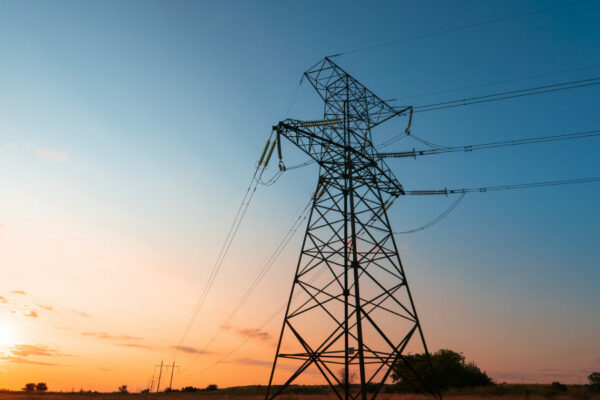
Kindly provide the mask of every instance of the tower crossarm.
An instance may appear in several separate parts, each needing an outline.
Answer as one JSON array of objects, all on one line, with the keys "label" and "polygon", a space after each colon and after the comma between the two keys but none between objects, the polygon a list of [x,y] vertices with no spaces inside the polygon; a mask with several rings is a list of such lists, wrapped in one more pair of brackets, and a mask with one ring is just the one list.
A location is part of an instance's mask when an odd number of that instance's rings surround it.
[{"label": "tower crossarm", "polygon": [[[340,118],[344,115],[351,116],[363,129],[370,129],[396,116],[407,115],[411,108],[410,106],[395,107],[383,100],[340,67],[327,56],[305,72],[304,76],[314,88],[325,103],[325,115],[329,118]],[[350,107],[345,108],[346,102],[350,102]]]},{"label": "tower crossarm", "polygon": [[299,148],[314,160],[323,168],[330,170],[334,174],[344,174],[346,158],[345,153],[349,151],[352,155],[351,159],[357,172],[355,179],[371,185],[375,184],[384,192],[397,196],[406,194],[403,187],[382,158],[373,153],[373,146],[362,146],[358,148],[351,146],[344,146],[339,139],[343,132],[342,122],[337,119],[313,121],[305,121],[286,119],[273,127],[278,136],[283,136]]}]

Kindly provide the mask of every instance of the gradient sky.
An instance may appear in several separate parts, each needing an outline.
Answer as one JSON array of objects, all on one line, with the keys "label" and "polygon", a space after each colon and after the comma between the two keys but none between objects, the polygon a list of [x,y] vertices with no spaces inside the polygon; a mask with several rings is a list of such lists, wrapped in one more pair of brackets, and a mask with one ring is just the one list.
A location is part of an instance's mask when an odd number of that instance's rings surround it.
[{"label": "gradient sky", "polygon": [[[53,390],[90,389],[110,391],[125,383],[134,391],[144,388],[161,358],[169,363],[226,234],[272,124],[283,118],[303,72],[322,56],[555,5],[560,1],[472,1],[341,2],[117,1],[0,2],[0,356],[0,388],[18,389],[29,381],[46,381]],[[406,271],[430,348],[461,351],[498,381],[581,382],[593,370],[600,370],[599,184],[467,195],[455,212],[433,228],[399,238]],[[600,1],[590,1],[564,8],[337,58],[336,62],[384,99],[398,98],[396,104],[421,104],[598,76],[600,72]],[[276,318],[227,360],[204,372],[248,336],[286,301],[302,236],[298,233],[245,306],[226,330],[219,327],[316,185],[317,169],[313,166],[288,172],[273,186],[260,188],[203,309],[178,355],[174,386],[266,384],[281,317]],[[436,143],[454,145],[600,129],[599,86],[416,115],[412,132]],[[476,186],[600,176],[600,139],[584,140],[389,162],[406,189]],[[416,228],[438,215],[454,200],[449,198],[401,198],[389,212],[396,230]],[[290,112],[292,118],[319,119],[323,107],[314,90],[303,84]],[[422,96],[432,92],[570,69],[580,70],[508,83]],[[391,125],[372,132],[377,143],[398,133],[398,126]],[[284,158],[289,165],[306,159],[285,142]],[[405,138],[390,149],[404,150],[423,145]],[[203,346],[218,329],[223,332],[209,349]]]}]

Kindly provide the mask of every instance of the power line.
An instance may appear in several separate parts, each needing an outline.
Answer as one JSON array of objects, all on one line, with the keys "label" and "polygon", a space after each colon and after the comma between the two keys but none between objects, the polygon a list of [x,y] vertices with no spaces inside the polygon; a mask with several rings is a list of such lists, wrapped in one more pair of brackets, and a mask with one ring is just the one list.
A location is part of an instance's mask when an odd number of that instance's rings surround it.
[{"label": "power line", "polygon": [[531,138],[509,140],[462,146],[444,147],[422,150],[415,150],[400,152],[379,153],[376,156],[380,158],[416,158],[417,156],[432,155],[444,153],[459,152],[470,152],[476,150],[514,146],[530,144],[578,139],[600,136],[600,130],[592,130],[588,131]]},{"label": "power line", "polygon": [[409,136],[410,135],[404,132],[399,135],[391,138],[384,141],[378,145],[375,146],[378,148],[384,148],[389,146]]},{"label": "power line", "polygon": [[[212,269],[206,284],[194,309],[182,336],[177,346],[175,346],[174,353],[175,355],[188,335],[195,320],[200,311],[209,292],[213,284],[238,230],[259,184],[270,186],[276,182],[284,171],[282,169],[266,182],[262,181],[262,176],[267,166],[276,142],[274,142],[270,150],[268,150],[270,141],[273,135],[272,131],[254,172],[253,176],[238,209],[216,261]],[[303,81],[304,77],[302,77],[289,104],[285,114],[289,113],[295,101]],[[265,160],[263,165],[263,159]]]},{"label": "power line", "polygon": [[436,144],[428,141],[417,136],[412,133],[410,135],[412,139],[416,140],[424,144],[429,147],[439,149],[446,149],[447,147],[445,146]]},{"label": "power line", "polygon": [[[308,214],[308,210],[312,202],[312,198],[302,209],[297,217],[295,217],[291,226],[283,236],[281,240],[259,270],[258,273],[245,292],[228,315],[220,326],[226,326],[233,318],[246,302],[266,274],[274,264],[292,238],[295,233],[306,218]],[[217,331],[203,348],[205,351],[217,339],[221,332],[220,328]],[[187,369],[198,359],[199,355],[198,355],[184,368]]]},{"label": "power line", "polygon": [[441,94],[482,87],[490,86],[508,83],[537,78],[551,76],[566,73],[579,71],[592,69],[600,67],[600,65],[592,65],[590,66],[580,67],[545,73],[525,76],[522,77],[477,84],[455,88],[433,91],[428,92],[415,95],[405,96],[395,98],[398,100],[422,97],[439,94]]},{"label": "power line", "polygon": [[[234,348],[229,352],[211,364],[207,367],[199,371],[189,375],[197,375],[203,373],[224,361],[241,348],[245,344],[254,337],[266,326],[283,311],[284,311],[287,306],[287,301],[273,314],[266,320],[251,334],[246,337]],[[310,283],[314,282],[325,270],[326,272],[326,267],[322,266],[319,271],[311,278]],[[298,293],[293,296],[298,297]],[[190,364],[184,369],[186,369],[192,364]]]},{"label": "power line", "polygon": [[567,90],[577,88],[597,85],[600,84],[600,77],[595,77],[587,79],[560,83],[510,91],[502,92],[481,96],[465,98],[418,106],[414,106],[414,112],[423,112],[469,105],[507,99]]},{"label": "power line", "polygon": [[445,188],[437,190],[414,190],[405,192],[406,195],[442,195],[459,194],[477,192],[482,193],[492,191],[507,190],[531,188],[537,187],[554,186],[577,184],[600,182],[600,177],[594,177],[590,178],[580,178],[550,181],[516,184],[478,187],[472,188],[450,189]]},{"label": "power line", "polygon": [[205,372],[224,361],[241,348],[241,347],[258,334],[259,331],[263,328],[281,313],[286,308],[287,304],[285,304],[281,307],[273,314],[260,326],[255,330],[255,333],[253,333],[244,338],[237,346],[216,361],[211,364],[205,368],[195,373],[187,375],[196,375],[201,374]]},{"label": "power line", "polygon": [[508,16],[491,19],[479,22],[428,33],[401,39],[364,47],[351,50],[329,56],[329,57],[333,57],[363,52],[404,43],[441,35],[454,32],[470,29],[490,24],[497,23],[530,15],[537,14],[576,5],[590,1],[591,0],[582,0],[560,4],[556,6],[549,7],[513,14]]},{"label": "power line", "polygon": [[445,211],[435,218],[427,223],[417,228],[405,231],[398,232],[394,232],[394,234],[409,234],[424,230],[438,223],[453,211],[459,204],[463,199],[466,193],[462,193]]},{"label": "power line", "polygon": [[230,227],[225,240],[221,248],[217,258],[212,268],[207,281],[203,289],[186,327],[178,344],[174,349],[175,355],[184,342],[192,327],[218,274],[222,264],[237,233],[253,197],[256,191],[257,186],[267,166],[268,160],[263,164],[262,162],[272,136],[272,131],[271,135],[259,162],[256,167],[250,183],[238,208],[231,226]]}]

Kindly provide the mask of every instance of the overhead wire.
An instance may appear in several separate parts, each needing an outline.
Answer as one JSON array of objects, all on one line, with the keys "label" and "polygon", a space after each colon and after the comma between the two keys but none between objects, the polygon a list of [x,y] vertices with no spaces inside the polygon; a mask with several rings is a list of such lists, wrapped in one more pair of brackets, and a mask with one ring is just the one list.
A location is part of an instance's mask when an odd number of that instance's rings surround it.
[{"label": "overhead wire", "polygon": [[272,177],[265,181],[261,179],[258,183],[264,186],[270,186],[277,182],[283,173],[285,171],[280,169],[280,170],[275,173]]},{"label": "overhead wire", "polygon": [[388,139],[377,145],[375,146],[378,148],[384,148],[389,146],[409,136],[410,135],[404,132],[401,134]]},{"label": "overhead wire", "polygon": [[[250,340],[259,334],[262,329],[266,326],[276,317],[287,307],[288,303],[286,302],[273,314],[267,319],[257,328],[252,333],[247,336],[234,348],[216,361],[211,364],[207,367],[199,371],[188,375],[198,375],[203,373],[224,361],[237,351],[245,344]],[[327,270],[325,266],[321,266],[319,270],[308,282],[310,284],[312,283],[321,276],[323,272]],[[300,293],[296,293],[292,298],[296,298]]]},{"label": "overhead wire", "polygon": [[354,49],[331,55],[328,57],[336,57],[363,52],[396,45],[409,42],[442,35],[444,34],[466,30],[482,26],[501,22],[522,17],[541,13],[576,5],[592,1],[590,0],[580,0],[561,4],[554,6],[537,9],[496,18],[446,29],[418,35],[406,38],[386,42]]},{"label": "overhead wire", "polygon": [[457,107],[495,101],[534,95],[554,92],[567,90],[584,87],[592,86],[600,84],[600,77],[594,77],[588,79],[566,82],[523,89],[502,92],[486,95],[459,99],[423,105],[414,107],[414,112],[424,112]]},{"label": "overhead wire", "polygon": [[405,191],[405,195],[445,195],[469,193],[476,192],[483,193],[492,191],[507,190],[531,188],[538,187],[555,186],[587,183],[600,182],[600,177],[593,177],[589,178],[579,178],[549,181],[516,184],[488,186],[454,189],[446,189],[448,188],[433,190],[413,190]]},{"label": "overhead wire", "polygon": [[[379,158],[414,158],[425,155],[434,155],[443,153],[460,152],[469,152],[477,150],[515,146],[541,143],[559,141],[573,140],[600,136],[600,130],[594,130],[571,133],[555,135],[500,141],[484,143],[472,145],[446,147],[444,146],[437,146],[432,149],[420,150],[412,150],[401,152],[378,153],[376,156]],[[424,143],[431,145],[431,143],[418,139]]]},{"label": "overhead wire", "polygon": [[266,146],[256,167],[250,182],[245,192],[242,200],[237,210],[233,221],[229,229],[207,280],[189,320],[177,345],[173,347],[174,352],[173,356],[175,356],[185,341],[197,317],[200,312],[224,261],[228,253],[232,243],[238,231],[242,221],[255,194],[257,187],[266,168],[267,162],[262,163],[264,157],[273,133],[272,131]]},{"label": "overhead wire", "polygon": [[467,193],[462,193],[450,206],[439,215],[435,218],[423,225],[417,228],[409,230],[397,232],[394,232],[394,234],[410,234],[421,231],[433,226],[439,222],[451,213],[459,204],[463,199]]},{"label": "overhead wire", "polygon": [[[274,146],[271,148],[265,164],[261,164],[266,153],[274,131],[272,131],[254,172],[253,176],[242,201],[237,211],[233,222],[229,230],[224,243],[214,264],[206,284],[194,309],[191,317],[178,344],[174,349],[175,355],[184,342],[197,316],[200,311],[227,254],[235,236],[244,217],[258,185],[266,168]],[[305,76],[302,76],[284,115],[288,115],[296,99]],[[271,185],[277,181],[283,171],[281,169],[280,173],[276,174],[263,185]]]},{"label": "overhead wire", "polygon": [[550,76],[586,70],[599,68],[600,64],[598,65],[593,65],[575,68],[566,69],[552,72],[523,76],[522,77],[496,81],[477,84],[448,89],[427,92],[415,95],[397,97],[395,100],[399,100],[423,97],[434,95],[454,92],[458,91],[503,84]]},{"label": "overhead wire", "polygon": [[[222,331],[222,327],[227,326],[247,301],[262,280],[291,240],[308,215],[310,205],[312,204],[312,199],[309,199],[308,203],[302,207],[301,211],[294,218],[290,227],[276,246],[271,254],[265,261],[259,270],[257,274],[244,293],[238,301],[231,312],[227,316],[222,324],[218,328],[216,332],[202,348],[203,352],[207,350],[218,337]],[[183,369],[188,369],[197,360],[197,356]]]},{"label": "overhead wire", "polygon": [[418,136],[411,133],[411,138],[426,145],[426,146],[436,149],[444,150],[442,149],[449,149],[447,148],[449,147],[437,144],[436,144],[421,138]]}]

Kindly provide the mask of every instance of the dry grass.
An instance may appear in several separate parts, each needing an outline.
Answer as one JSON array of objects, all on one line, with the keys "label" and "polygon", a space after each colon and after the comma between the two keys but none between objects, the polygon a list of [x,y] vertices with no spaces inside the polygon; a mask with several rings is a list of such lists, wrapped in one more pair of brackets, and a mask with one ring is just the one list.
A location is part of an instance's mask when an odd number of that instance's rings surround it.
[{"label": "dry grass", "polygon": [[[209,393],[183,393],[179,392],[154,394],[87,393],[36,393],[14,392],[0,392],[0,400],[225,400],[229,399],[236,400],[264,400],[264,396],[258,395],[229,394],[223,391],[217,391]],[[600,400],[600,394],[592,394],[585,391],[571,391],[570,393],[553,395],[530,395],[526,394],[506,395],[459,394],[450,392],[444,396],[453,400],[542,400]],[[278,399],[285,400],[337,400],[334,394],[282,394]],[[432,398],[430,397],[419,395],[382,393],[377,398],[383,400],[424,400]]]}]

